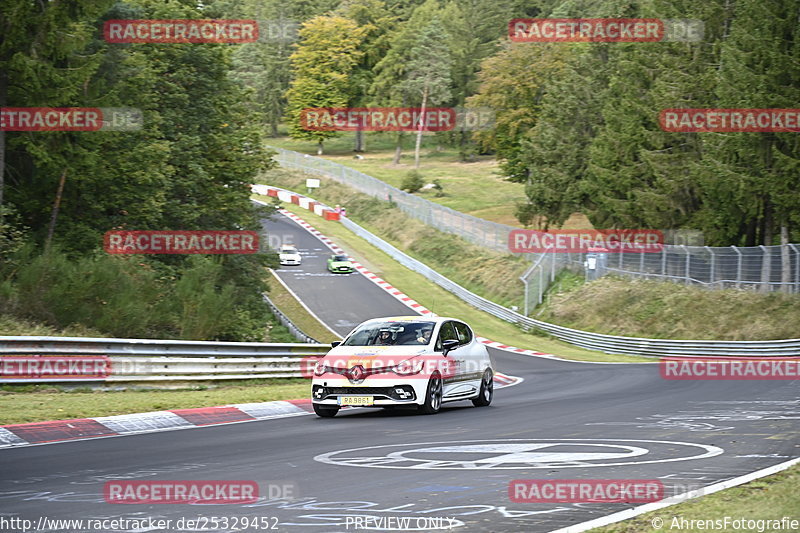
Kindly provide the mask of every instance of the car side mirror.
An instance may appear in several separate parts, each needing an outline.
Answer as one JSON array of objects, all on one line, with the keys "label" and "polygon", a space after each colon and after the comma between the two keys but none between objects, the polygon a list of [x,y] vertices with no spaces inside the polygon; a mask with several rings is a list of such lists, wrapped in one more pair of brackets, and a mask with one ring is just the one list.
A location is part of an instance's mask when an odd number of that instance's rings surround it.
[{"label": "car side mirror", "polygon": [[442,345],[443,347],[443,353],[445,356],[459,345],[459,341],[458,340],[448,339],[450,340],[445,340]]},{"label": "car side mirror", "polygon": [[340,345],[341,343],[341,341],[333,341],[332,343],[331,341],[331,346],[334,348]]}]

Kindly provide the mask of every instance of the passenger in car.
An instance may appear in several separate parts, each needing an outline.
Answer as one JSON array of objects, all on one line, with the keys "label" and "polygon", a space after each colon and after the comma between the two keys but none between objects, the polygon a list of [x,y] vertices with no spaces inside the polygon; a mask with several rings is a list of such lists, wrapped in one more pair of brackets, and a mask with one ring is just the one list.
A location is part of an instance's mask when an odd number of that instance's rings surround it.
[{"label": "passenger in car", "polygon": [[418,334],[417,340],[420,344],[427,345],[430,341],[432,333],[432,328],[427,328],[423,330]]}]

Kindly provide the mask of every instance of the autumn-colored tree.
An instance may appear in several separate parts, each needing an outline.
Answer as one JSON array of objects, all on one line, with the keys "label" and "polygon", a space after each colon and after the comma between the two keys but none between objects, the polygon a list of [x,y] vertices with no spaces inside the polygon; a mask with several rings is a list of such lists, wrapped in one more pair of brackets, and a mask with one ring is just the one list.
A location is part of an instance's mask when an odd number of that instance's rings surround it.
[{"label": "autumn-colored tree", "polygon": [[297,139],[317,141],[318,147],[317,152],[320,156],[323,152],[323,140],[339,135],[334,131],[317,131],[304,128],[301,119],[303,110],[309,108],[328,108],[345,107],[353,96],[354,92],[351,82],[351,76],[355,67],[361,59],[363,52],[359,47],[364,37],[364,30],[351,20],[340,16],[333,15],[315,17],[303,24],[299,32],[300,41],[295,52],[291,56],[293,78],[287,96],[288,103],[287,116],[290,137]]}]

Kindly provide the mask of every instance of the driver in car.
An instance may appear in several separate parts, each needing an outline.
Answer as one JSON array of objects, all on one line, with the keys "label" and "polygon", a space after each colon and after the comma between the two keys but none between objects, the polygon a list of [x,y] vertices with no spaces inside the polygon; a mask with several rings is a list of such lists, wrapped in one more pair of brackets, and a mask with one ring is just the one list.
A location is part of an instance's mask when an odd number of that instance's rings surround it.
[{"label": "driver in car", "polygon": [[377,344],[384,345],[388,345],[393,344],[393,341],[390,330],[381,330],[376,341]]}]

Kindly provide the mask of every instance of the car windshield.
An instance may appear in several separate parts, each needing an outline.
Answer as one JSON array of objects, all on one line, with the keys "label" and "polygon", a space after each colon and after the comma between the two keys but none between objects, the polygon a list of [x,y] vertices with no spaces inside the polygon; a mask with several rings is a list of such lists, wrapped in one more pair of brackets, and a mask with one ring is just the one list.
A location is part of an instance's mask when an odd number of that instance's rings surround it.
[{"label": "car windshield", "polygon": [[344,262],[348,261],[348,260],[347,256],[343,255],[335,255],[334,257],[333,255],[333,260],[339,262]]},{"label": "car windshield", "polygon": [[360,325],[342,344],[346,346],[400,345],[404,346],[413,345],[426,345],[430,343],[431,336],[435,323],[428,321],[386,321],[384,322],[372,322]]},{"label": "car windshield", "polygon": [[298,253],[297,249],[293,246],[285,245],[281,247],[281,253],[288,254],[294,254]]}]

